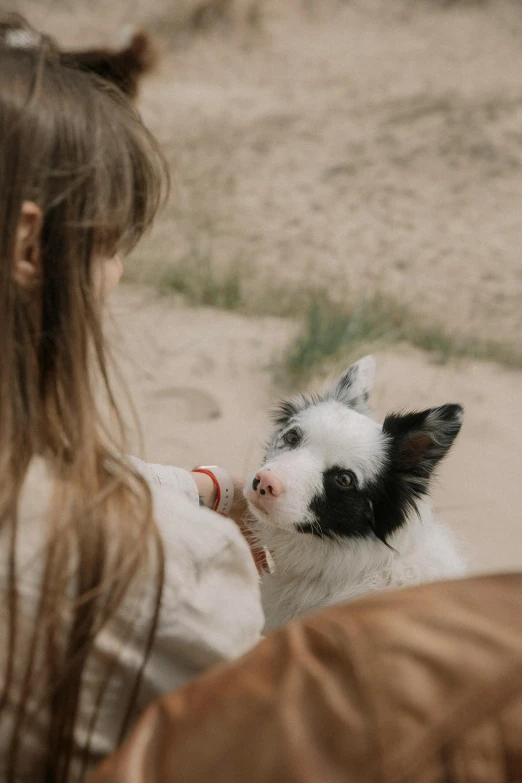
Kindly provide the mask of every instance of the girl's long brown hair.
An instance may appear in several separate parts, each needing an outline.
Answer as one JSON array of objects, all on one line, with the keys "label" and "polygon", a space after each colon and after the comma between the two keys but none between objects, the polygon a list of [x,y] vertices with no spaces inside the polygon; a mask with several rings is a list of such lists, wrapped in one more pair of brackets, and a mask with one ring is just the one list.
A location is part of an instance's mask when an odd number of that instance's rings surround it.
[{"label": "girl's long brown hair", "polygon": [[[46,751],[45,779],[57,783],[83,776],[74,729],[79,714],[89,727],[82,754],[88,759],[90,736],[112,675],[108,665],[96,685],[98,696],[82,703],[82,684],[98,633],[115,615],[122,602],[155,585],[149,627],[143,645],[143,667],[155,633],[163,581],[163,551],[152,516],[150,493],[145,483],[119,455],[125,453],[124,426],[109,379],[99,300],[93,285],[93,263],[122,247],[131,247],[150,224],[164,192],[165,170],[160,152],[128,102],[113,89],[89,75],[61,65],[43,39],[42,46],[29,50],[0,48],[0,542],[9,564],[7,581],[0,584],[0,608],[7,634],[0,642],[6,649],[4,671],[0,671],[0,724],[9,725],[8,748],[2,748],[0,778],[13,781],[19,769],[24,728],[49,715],[44,736]],[[46,539],[40,601],[30,639],[20,640],[19,615],[24,605],[16,559],[20,525],[18,503],[30,462],[36,455],[44,457],[54,478],[50,507],[41,513]],[[14,242],[23,202],[34,201],[43,213],[40,283],[28,294],[13,281]],[[139,672],[126,711],[130,716],[139,684]]]}]

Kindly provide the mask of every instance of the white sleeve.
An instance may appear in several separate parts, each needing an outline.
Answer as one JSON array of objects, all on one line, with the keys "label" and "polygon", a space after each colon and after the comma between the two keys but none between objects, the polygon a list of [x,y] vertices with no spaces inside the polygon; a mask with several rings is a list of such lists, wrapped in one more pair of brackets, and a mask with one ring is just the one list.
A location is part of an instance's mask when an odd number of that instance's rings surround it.
[{"label": "white sleeve", "polygon": [[184,469],[171,466],[167,466],[158,464],[148,463],[136,457],[129,456],[128,459],[134,467],[147,481],[152,491],[156,487],[163,487],[174,494],[181,495],[189,500],[199,506],[199,496],[197,486],[190,472]]},{"label": "white sleeve", "polygon": [[[154,516],[162,537],[165,555],[165,577],[162,605],[156,637],[144,675],[141,700],[146,703],[157,696],[177,687],[214,664],[238,657],[253,647],[260,640],[264,621],[260,595],[259,577],[247,543],[233,521],[199,506],[197,487],[193,492],[183,475],[196,487],[189,472],[176,470],[171,474],[167,468],[166,480],[151,480],[142,468],[143,462],[138,468],[150,483],[154,505]],[[157,466],[148,466],[157,477]],[[160,465],[159,477],[163,475]]]}]

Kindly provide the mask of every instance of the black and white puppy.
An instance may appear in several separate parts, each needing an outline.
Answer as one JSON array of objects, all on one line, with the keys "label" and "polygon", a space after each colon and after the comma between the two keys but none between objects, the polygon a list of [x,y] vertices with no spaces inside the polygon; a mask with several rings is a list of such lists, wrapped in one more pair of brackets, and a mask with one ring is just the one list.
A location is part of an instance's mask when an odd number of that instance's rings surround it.
[{"label": "black and white puppy", "polygon": [[428,496],[430,480],[438,463],[447,454],[461,427],[463,412],[461,405],[449,404],[418,412],[389,414],[381,426],[372,418],[368,405],[375,372],[375,360],[369,355],[351,366],[323,395],[303,395],[282,401],[275,415],[277,429],[268,446],[263,467],[246,482],[245,495],[254,518],[253,529],[260,543],[270,551],[274,567],[262,577],[262,595],[268,630],[308,611],[346,601],[377,590],[463,576],[466,567],[452,531],[434,517]]}]

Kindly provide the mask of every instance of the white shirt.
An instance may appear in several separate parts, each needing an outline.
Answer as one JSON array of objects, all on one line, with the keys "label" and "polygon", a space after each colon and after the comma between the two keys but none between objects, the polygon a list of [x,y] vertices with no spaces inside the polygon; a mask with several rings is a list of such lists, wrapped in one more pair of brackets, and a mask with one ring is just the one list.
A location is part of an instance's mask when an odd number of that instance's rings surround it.
[{"label": "white shirt", "polygon": [[[180,686],[212,665],[240,656],[258,642],[264,622],[260,597],[258,576],[246,542],[233,522],[201,507],[195,482],[187,471],[172,467],[153,465],[130,458],[151,486],[155,519],[163,539],[166,567],[162,606],[155,640],[146,666],[135,712],[135,718],[157,697]],[[82,687],[82,706],[74,733],[81,748],[87,729],[88,708],[97,693],[97,675],[101,675],[107,662],[117,659],[118,663],[103,702],[90,744],[92,751],[89,768],[115,749],[129,693],[142,659],[142,648],[153,601],[152,594],[138,606],[124,601],[117,616],[100,632],[95,643],[95,653],[86,671]],[[48,504],[51,481],[44,459],[33,459],[20,499],[19,513],[18,576],[20,588],[21,621],[20,628],[23,649],[24,626],[29,637],[40,596],[44,513]],[[19,780],[36,780],[41,763],[46,716],[39,714],[21,738],[21,768]],[[8,706],[0,725],[0,779],[11,717]],[[0,546],[0,595],[6,591],[7,571],[7,548]],[[7,652],[0,642],[0,693]],[[5,612],[0,610],[0,640],[6,639]],[[133,635],[130,641],[123,630],[133,628]]]}]

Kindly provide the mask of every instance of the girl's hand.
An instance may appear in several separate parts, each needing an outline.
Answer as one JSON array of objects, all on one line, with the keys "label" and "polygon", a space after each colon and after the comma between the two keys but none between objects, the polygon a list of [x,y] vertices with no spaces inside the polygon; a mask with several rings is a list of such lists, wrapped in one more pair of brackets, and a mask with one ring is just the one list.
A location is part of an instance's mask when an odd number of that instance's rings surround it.
[{"label": "girl's hand", "polygon": [[192,472],[191,474],[196,484],[198,491],[200,500],[200,504],[208,508],[213,509],[217,498],[217,493],[215,485],[210,476],[205,473],[197,472]]},{"label": "girl's hand", "polygon": [[[236,521],[241,530],[243,522],[246,518],[248,511],[248,506],[243,494],[244,479],[236,476],[230,476],[234,486],[234,495],[232,505],[227,515]],[[215,484],[211,477],[206,473],[194,471],[191,474],[196,484],[200,498],[200,503],[208,508],[213,509],[216,503],[217,496],[217,492]]]},{"label": "girl's hand", "polygon": [[[228,516],[235,522],[248,543],[258,570],[261,573],[268,570],[268,566],[265,553],[263,549],[255,546],[249,524],[249,514],[248,505],[243,493],[243,489],[245,482],[243,478],[236,476],[231,476],[234,487],[234,499]],[[217,494],[215,484],[207,474],[198,472],[192,472],[192,476],[197,486],[201,503],[209,509],[213,509],[216,502]]]}]

